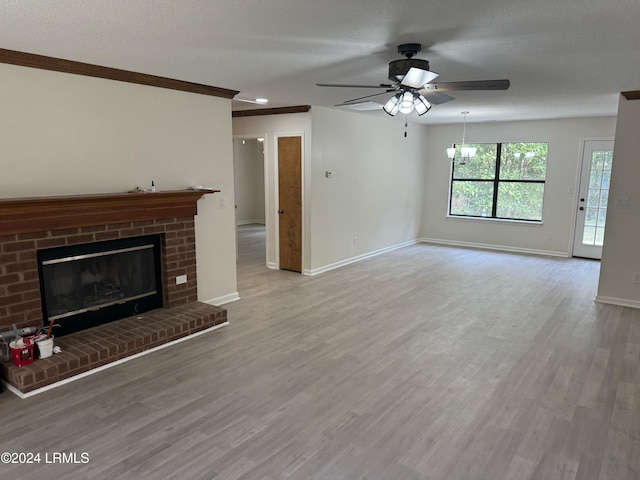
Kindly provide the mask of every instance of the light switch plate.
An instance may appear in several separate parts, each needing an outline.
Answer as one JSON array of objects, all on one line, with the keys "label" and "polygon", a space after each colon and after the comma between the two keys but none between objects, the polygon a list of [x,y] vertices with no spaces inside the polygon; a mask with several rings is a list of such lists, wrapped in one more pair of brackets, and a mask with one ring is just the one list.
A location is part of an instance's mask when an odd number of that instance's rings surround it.
[{"label": "light switch plate", "polygon": [[615,204],[616,208],[628,208],[629,206],[629,199],[626,197],[617,197],[616,200]]}]

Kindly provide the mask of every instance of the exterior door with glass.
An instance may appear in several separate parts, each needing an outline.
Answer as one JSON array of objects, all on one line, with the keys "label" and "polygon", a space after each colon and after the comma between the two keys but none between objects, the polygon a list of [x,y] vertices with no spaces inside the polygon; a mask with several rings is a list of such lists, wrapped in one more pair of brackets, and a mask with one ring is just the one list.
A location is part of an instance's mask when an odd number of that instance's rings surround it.
[{"label": "exterior door with glass", "polygon": [[613,140],[586,140],[584,144],[580,185],[579,190],[573,252],[573,256],[597,259],[601,258],[604,237],[613,155]]}]

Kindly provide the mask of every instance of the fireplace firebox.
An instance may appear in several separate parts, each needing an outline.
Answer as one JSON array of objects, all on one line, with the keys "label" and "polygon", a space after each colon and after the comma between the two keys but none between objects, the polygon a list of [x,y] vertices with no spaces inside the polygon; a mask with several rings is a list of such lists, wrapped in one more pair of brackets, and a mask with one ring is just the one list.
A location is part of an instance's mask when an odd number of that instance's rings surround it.
[{"label": "fireplace firebox", "polygon": [[54,335],[59,336],[163,307],[161,267],[161,235],[147,235],[41,250],[37,252],[44,326],[54,323]]}]

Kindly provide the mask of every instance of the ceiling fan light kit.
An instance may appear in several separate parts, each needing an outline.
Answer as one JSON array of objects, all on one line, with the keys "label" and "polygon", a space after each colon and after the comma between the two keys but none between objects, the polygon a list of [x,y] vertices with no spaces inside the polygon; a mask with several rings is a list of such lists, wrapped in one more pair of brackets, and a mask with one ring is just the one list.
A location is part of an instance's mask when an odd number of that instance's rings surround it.
[{"label": "ceiling fan light kit", "polygon": [[397,94],[390,98],[383,107],[383,109],[388,115],[395,116],[397,113],[408,114],[415,110],[418,115],[421,116],[428,112],[431,108],[431,104],[421,95],[413,93],[409,91],[405,91],[405,92]]}]

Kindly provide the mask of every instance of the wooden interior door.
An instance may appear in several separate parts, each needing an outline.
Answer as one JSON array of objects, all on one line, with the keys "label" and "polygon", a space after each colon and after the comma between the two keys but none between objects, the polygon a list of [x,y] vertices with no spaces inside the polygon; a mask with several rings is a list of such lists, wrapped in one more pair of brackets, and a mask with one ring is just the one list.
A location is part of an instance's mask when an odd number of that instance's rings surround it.
[{"label": "wooden interior door", "polygon": [[299,135],[291,137],[278,137],[278,186],[279,206],[278,210],[279,224],[279,268],[298,272],[302,272],[302,143],[302,139]]}]

